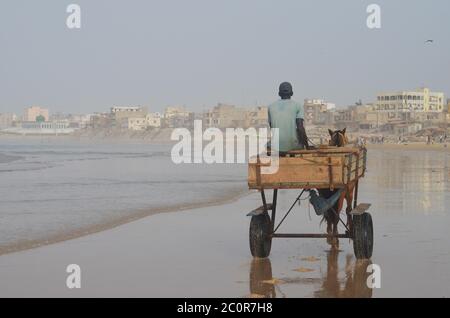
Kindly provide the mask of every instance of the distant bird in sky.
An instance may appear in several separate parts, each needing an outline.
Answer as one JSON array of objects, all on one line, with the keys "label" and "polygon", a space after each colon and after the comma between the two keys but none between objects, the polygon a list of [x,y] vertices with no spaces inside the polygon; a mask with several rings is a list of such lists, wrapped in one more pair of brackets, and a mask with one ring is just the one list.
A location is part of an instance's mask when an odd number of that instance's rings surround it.
[{"label": "distant bird in sky", "polygon": [[435,41],[431,39],[428,40],[426,40],[425,43],[432,43]]}]

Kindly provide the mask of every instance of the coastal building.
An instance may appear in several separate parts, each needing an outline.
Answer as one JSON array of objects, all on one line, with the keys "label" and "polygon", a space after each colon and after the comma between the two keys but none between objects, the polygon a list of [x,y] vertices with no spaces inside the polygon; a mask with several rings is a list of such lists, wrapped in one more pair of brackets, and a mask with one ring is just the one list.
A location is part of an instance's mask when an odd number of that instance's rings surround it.
[{"label": "coastal building", "polygon": [[267,127],[268,125],[268,108],[264,106],[257,106],[253,108],[246,112],[247,119],[246,126],[249,127],[259,128],[262,127]]},{"label": "coastal building", "polygon": [[444,111],[444,93],[440,92],[432,92],[427,88],[423,88],[415,91],[405,91],[382,93],[377,95],[376,107],[377,111],[388,113],[389,120],[400,120],[407,121],[414,120],[415,113],[438,113]]},{"label": "coastal building", "polygon": [[147,127],[156,128],[160,128],[161,126],[161,114],[157,112],[153,112],[155,113],[148,113],[146,117],[146,123]]},{"label": "coastal building", "polygon": [[383,126],[382,127],[382,131],[398,136],[404,136],[417,133],[418,132],[424,128],[422,127],[424,127],[422,123],[409,123],[402,121],[395,121],[387,123]]},{"label": "coastal building", "polygon": [[111,107],[110,113],[112,117],[113,120],[119,121],[124,118],[132,117],[134,118],[141,117],[145,117],[147,113],[147,109],[143,107],[137,106],[131,106],[133,107],[125,106],[114,106],[116,107]]},{"label": "coastal building", "polygon": [[21,128],[27,130],[45,130],[43,129],[52,130],[60,130],[69,128],[69,124],[68,121],[56,121],[52,122],[22,122],[21,124]]},{"label": "coastal building", "polygon": [[322,99],[304,99],[304,111],[305,115],[304,119],[306,124],[313,125],[322,125],[326,124],[329,119],[329,117],[327,113],[332,111],[336,108],[335,104],[327,102]]},{"label": "coastal building", "polygon": [[247,111],[243,109],[237,107],[233,105],[229,105],[220,103],[212,109],[204,113],[203,114],[203,125],[205,128],[212,127],[216,127],[221,129],[242,127],[243,128],[248,126],[247,121]]},{"label": "coastal building", "polygon": [[67,118],[69,122],[69,127],[73,128],[77,128],[82,129],[88,127],[91,120],[92,114],[81,114],[79,115],[68,115]]},{"label": "coastal building", "polygon": [[379,112],[376,110],[376,106],[373,104],[366,104],[364,105],[357,105],[354,109],[353,116],[354,114],[354,120],[357,124],[359,129],[366,130],[375,129],[380,127],[388,122],[387,113]]},{"label": "coastal building", "polygon": [[333,121],[334,125],[337,129],[341,129],[345,128],[354,129],[356,128],[357,124],[354,119],[355,119],[355,106],[348,106],[350,107],[339,109],[335,109],[332,113],[331,111],[332,116],[331,120]]},{"label": "coastal building", "polygon": [[126,130],[141,131],[146,130],[147,126],[147,122],[146,117],[129,117],[121,119],[121,128]]},{"label": "coastal building", "polygon": [[102,129],[111,128],[112,126],[112,121],[111,114],[109,113],[94,113],[94,114],[90,116],[90,122],[89,126],[94,129]]},{"label": "coastal building", "polygon": [[11,113],[0,113],[0,129],[8,128],[13,126],[13,124],[17,121],[17,117],[15,114]]},{"label": "coastal building", "polygon": [[113,106],[115,107],[111,107],[110,112],[113,114],[129,115],[129,116],[132,115],[139,114],[143,112],[146,112],[146,109],[144,107],[136,106]]},{"label": "coastal building", "polygon": [[36,106],[32,106],[30,107],[25,109],[23,117],[23,121],[27,122],[31,122],[35,121],[39,118],[43,117],[44,121],[48,121],[49,119],[49,110],[47,109]]},{"label": "coastal building", "polygon": [[445,122],[446,118],[446,113],[444,112],[413,112],[410,117],[412,122],[421,122],[426,124],[427,125],[434,125],[440,123]]},{"label": "coastal building", "polygon": [[185,106],[169,106],[165,108],[164,114],[161,121],[161,127],[174,128],[181,127],[188,128],[193,128],[194,113],[188,111]]},{"label": "coastal building", "polygon": [[[137,106],[115,106],[110,109],[111,124],[110,122],[111,128],[116,129],[121,129],[140,130],[140,123],[145,120],[147,114],[147,110],[145,107]],[[132,127],[130,128],[124,128],[126,127]]]},{"label": "coastal building", "polygon": [[164,114],[164,118],[181,117],[189,117],[190,112],[188,111],[187,110],[185,106],[167,106],[165,109]]},{"label": "coastal building", "polygon": [[54,121],[50,122],[38,121],[23,121],[15,127],[6,128],[2,131],[12,134],[29,135],[52,135],[69,134],[74,132],[74,129],[69,127],[69,121]]},{"label": "coastal building", "polygon": [[88,127],[91,121],[91,117],[95,115],[87,114],[65,114],[60,112],[56,112],[51,115],[49,121],[53,122],[62,121],[66,121],[70,124],[69,125],[70,128],[79,129]]},{"label": "coastal building", "polygon": [[382,126],[388,122],[387,113],[383,113],[376,110],[376,106],[373,104],[362,104],[358,103],[358,104],[331,110],[323,113],[325,115],[324,125],[338,129],[347,128],[351,130],[367,130],[376,129]]}]

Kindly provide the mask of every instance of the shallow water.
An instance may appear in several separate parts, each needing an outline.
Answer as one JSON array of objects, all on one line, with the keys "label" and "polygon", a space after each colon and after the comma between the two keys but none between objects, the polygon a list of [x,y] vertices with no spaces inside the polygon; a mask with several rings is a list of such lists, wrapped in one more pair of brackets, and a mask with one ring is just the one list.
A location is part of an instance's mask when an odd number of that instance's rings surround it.
[{"label": "shallow water", "polygon": [[241,165],[234,166],[224,165],[217,166],[205,165],[174,165],[170,159],[170,145],[128,144],[99,144],[62,140],[49,142],[44,139],[0,140],[0,195],[2,199],[0,209],[0,251],[13,244],[25,245],[30,242],[40,241],[104,223],[125,219],[136,214],[143,215],[162,208],[175,209],[188,205],[193,206],[229,198],[246,191],[245,178],[245,166]]},{"label": "shallow water", "polygon": [[368,170],[360,188],[363,196],[375,201],[374,205],[377,215],[450,215],[448,206],[450,202],[450,151],[424,150],[369,150]]}]

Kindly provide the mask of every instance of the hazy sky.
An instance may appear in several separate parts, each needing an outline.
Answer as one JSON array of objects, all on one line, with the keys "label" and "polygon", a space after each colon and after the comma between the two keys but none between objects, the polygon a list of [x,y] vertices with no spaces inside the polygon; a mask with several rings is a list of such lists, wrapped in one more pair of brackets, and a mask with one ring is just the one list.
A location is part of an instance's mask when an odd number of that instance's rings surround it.
[{"label": "hazy sky", "polygon": [[[144,105],[157,112],[168,105],[181,104],[199,112],[220,102],[243,105],[266,104],[277,98],[277,87],[280,81],[292,81],[295,99],[324,98],[339,105],[353,104],[357,100],[372,101],[378,91],[410,89],[425,86],[450,94],[450,1],[372,0],[321,1],[245,0],[163,0],[157,1],[141,0],[38,0],[2,0],[0,4],[0,112],[21,112],[26,106],[39,105],[58,111],[76,113],[106,111],[113,105]],[[74,2],[81,6],[81,30],[69,30],[66,25],[66,6]],[[366,6],[374,2],[381,6],[381,30],[371,30],[366,27]],[[434,39],[434,44],[423,44],[426,39]]]}]

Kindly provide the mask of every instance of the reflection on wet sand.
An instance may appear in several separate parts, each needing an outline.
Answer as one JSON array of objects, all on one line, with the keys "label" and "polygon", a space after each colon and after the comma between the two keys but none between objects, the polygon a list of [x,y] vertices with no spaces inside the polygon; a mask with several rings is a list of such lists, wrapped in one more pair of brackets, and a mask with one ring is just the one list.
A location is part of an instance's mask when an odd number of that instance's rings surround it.
[{"label": "reflection on wet sand", "polygon": [[448,152],[426,151],[401,151],[391,150],[379,151],[369,150],[368,172],[361,184],[360,193],[366,196],[370,196],[370,201],[376,209],[377,214],[391,213],[409,215],[413,214],[432,215],[448,215],[447,203],[449,199],[450,170],[449,163],[450,156]]},{"label": "reflection on wet sand", "polygon": [[332,249],[327,252],[327,268],[321,278],[313,277],[287,278],[274,278],[272,274],[272,266],[269,258],[263,259],[253,259],[250,268],[250,279],[249,283],[250,293],[250,297],[263,297],[267,298],[284,297],[290,296],[283,292],[283,285],[288,284],[290,285],[295,284],[302,287],[305,285],[321,286],[313,292],[313,296],[323,298],[329,297],[340,298],[368,298],[372,297],[372,289],[367,286],[367,280],[370,274],[366,271],[368,266],[373,263],[369,260],[355,260],[354,255],[347,254],[345,264],[341,270],[345,274],[343,279],[339,277],[341,272],[339,267],[338,258],[340,250]]},{"label": "reflection on wet sand", "polygon": [[343,281],[339,279],[339,267],[338,260],[339,250],[335,249],[331,249],[327,254],[327,269],[326,273],[323,277],[323,282],[321,288],[313,293],[315,297],[351,298],[357,297],[358,298],[368,298],[372,297],[372,289],[367,286],[367,280],[370,274],[366,272],[367,268],[372,262],[369,260],[358,260],[354,261],[354,257],[350,254],[346,255],[346,260],[344,269],[345,273],[345,278]]},{"label": "reflection on wet sand", "polygon": [[275,298],[276,296],[275,285],[273,284],[267,283],[267,281],[272,280],[272,271],[271,262],[269,258],[260,259],[254,258],[251,263],[250,270],[250,283],[249,281],[250,295],[256,297]]}]

